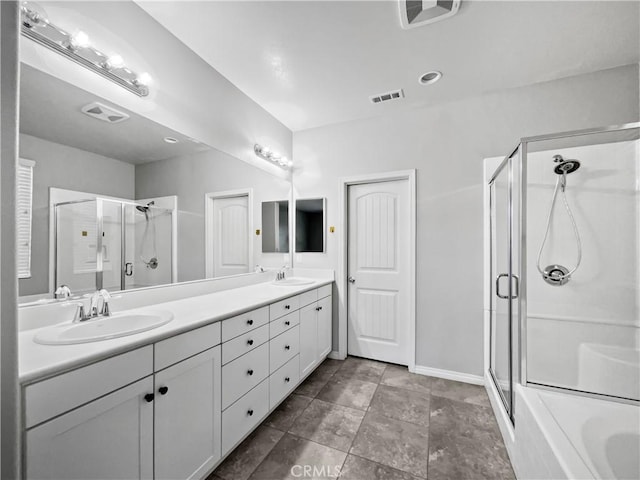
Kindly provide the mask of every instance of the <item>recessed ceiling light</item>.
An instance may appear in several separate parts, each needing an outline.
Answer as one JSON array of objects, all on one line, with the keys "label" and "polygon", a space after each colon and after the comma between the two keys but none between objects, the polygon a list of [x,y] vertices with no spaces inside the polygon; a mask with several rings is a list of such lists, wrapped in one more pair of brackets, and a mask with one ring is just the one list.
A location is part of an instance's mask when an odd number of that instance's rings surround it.
[{"label": "recessed ceiling light", "polygon": [[170,144],[174,144],[179,142],[178,141],[176,138],[170,137],[164,137],[164,141]]},{"label": "recessed ceiling light", "polygon": [[442,75],[443,74],[439,71],[430,71],[426,73],[425,73],[419,77],[419,83],[423,85],[427,85],[432,84],[436,82],[441,79]]}]

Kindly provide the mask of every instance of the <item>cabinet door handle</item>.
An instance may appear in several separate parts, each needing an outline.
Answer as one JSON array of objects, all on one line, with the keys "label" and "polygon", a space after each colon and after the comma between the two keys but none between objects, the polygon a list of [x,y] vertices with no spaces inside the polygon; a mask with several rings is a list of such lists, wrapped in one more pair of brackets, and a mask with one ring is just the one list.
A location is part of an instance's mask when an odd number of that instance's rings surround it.
[{"label": "cabinet door handle", "polygon": [[248,417],[249,416],[252,416],[254,412],[253,409],[249,409],[247,412]]},{"label": "cabinet door handle", "polygon": [[284,308],[288,310],[291,308],[290,305],[285,305]]},{"label": "cabinet door handle", "polygon": [[285,350],[290,350],[290,346],[289,345],[285,345]]},{"label": "cabinet door handle", "polygon": [[153,393],[148,393],[144,395],[144,400],[148,403],[152,402],[153,401],[155,396],[154,395]]},{"label": "cabinet door handle", "polygon": [[290,321],[285,321],[285,323],[284,321],[285,325],[289,326],[290,325]]},{"label": "cabinet door handle", "polygon": [[322,306],[320,306],[316,308],[316,311],[318,311],[322,310]]},{"label": "cabinet door handle", "polygon": [[253,345],[254,341],[251,339],[250,339],[247,341],[248,345]]},{"label": "cabinet door handle", "polygon": [[247,372],[248,375],[251,376],[253,375],[254,371],[253,369],[249,369]]},{"label": "cabinet door handle", "polygon": [[163,395],[167,394],[168,390],[169,390],[167,386],[163,386],[159,388],[158,391],[161,395]]},{"label": "cabinet door handle", "polygon": [[285,379],[284,379],[286,383],[290,382],[290,377],[285,377]]},{"label": "cabinet door handle", "polygon": [[248,325],[253,325],[254,321],[252,319],[248,319],[247,322]]}]

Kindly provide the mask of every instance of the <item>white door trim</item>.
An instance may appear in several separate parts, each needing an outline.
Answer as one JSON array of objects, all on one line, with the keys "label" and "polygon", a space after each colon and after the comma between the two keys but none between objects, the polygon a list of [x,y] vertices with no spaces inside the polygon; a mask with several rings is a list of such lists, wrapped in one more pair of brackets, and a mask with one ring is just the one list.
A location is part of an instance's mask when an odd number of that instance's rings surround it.
[{"label": "white door trim", "polygon": [[244,196],[248,196],[248,217],[249,249],[249,265],[252,266],[254,253],[253,248],[253,189],[250,188],[232,190],[206,193],[205,196],[205,278],[212,278],[214,274],[214,260],[213,241],[214,237],[213,226],[213,199],[230,198]]},{"label": "white door trim", "polygon": [[345,177],[340,178],[339,221],[340,228],[339,232],[341,249],[339,247],[337,288],[339,301],[338,312],[338,357],[344,359],[347,355],[347,334],[348,302],[347,289],[348,253],[348,187],[352,185],[399,180],[407,180],[409,188],[410,217],[409,221],[410,227],[409,290],[408,294],[410,303],[409,310],[409,357],[408,367],[410,372],[415,372],[416,330],[416,169]]}]

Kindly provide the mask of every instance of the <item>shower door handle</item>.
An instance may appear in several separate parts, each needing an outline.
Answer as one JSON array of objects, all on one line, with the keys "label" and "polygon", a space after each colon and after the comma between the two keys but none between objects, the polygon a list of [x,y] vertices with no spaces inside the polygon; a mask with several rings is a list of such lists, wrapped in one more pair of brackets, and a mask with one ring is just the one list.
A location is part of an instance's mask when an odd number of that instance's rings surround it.
[{"label": "shower door handle", "polygon": [[125,275],[128,276],[132,276],[133,274],[133,263],[129,262],[125,263]]},{"label": "shower door handle", "polygon": [[[495,288],[497,296],[502,299],[509,299],[509,295],[501,295],[500,290],[500,279],[503,277],[509,277],[509,274],[505,273],[499,274],[496,278],[496,286]],[[514,289],[514,293],[511,297],[511,299],[516,299],[519,295],[519,280],[518,276],[512,274],[511,276],[515,281]]]}]

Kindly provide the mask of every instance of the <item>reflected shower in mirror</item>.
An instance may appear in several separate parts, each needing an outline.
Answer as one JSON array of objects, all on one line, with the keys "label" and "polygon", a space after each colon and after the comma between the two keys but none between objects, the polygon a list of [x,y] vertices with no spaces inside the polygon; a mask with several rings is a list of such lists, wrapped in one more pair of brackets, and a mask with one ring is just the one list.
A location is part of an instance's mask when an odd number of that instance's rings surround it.
[{"label": "reflected shower in mirror", "polygon": [[[292,193],[288,174],[279,175],[234,157],[31,66],[22,63],[20,110],[20,174],[18,224],[20,247],[18,251],[20,300],[21,304],[52,298],[61,284],[69,285],[73,296],[92,291],[102,286],[110,290],[123,290],[251,272],[257,263],[267,268],[282,266],[282,252],[288,252],[288,208],[279,211],[284,244],[270,253],[264,253],[253,232],[261,227],[261,206],[263,201],[287,197]],[[229,192],[242,192],[243,198],[229,199]],[[238,218],[244,219],[239,229]]]},{"label": "reflected shower in mirror", "polygon": [[325,204],[326,200],[323,198],[316,198],[314,199],[300,199],[296,200],[295,224],[296,250],[297,253],[313,252],[325,252]]},{"label": "reflected shower in mirror", "polygon": [[288,221],[289,215],[289,202],[285,200],[280,201],[262,202],[262,253],[289,253],[289,225]]}]

